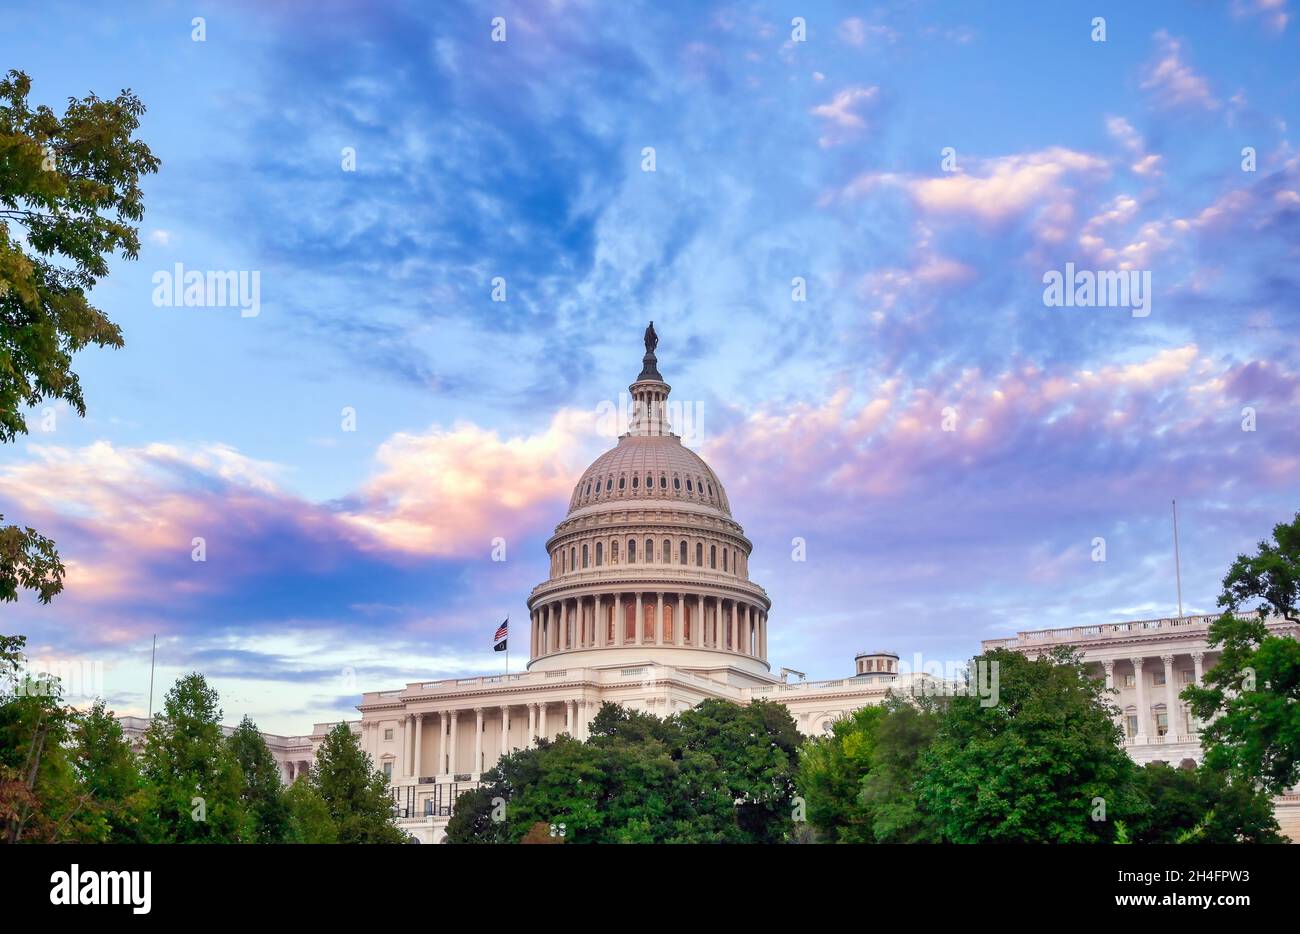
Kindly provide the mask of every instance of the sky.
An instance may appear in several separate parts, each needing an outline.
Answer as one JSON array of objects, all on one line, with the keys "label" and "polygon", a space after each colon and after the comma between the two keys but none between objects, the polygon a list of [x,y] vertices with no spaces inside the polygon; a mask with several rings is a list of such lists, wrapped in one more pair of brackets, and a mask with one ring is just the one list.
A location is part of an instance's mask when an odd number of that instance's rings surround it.
[{"label": "sky", "polygon": [[[490,637],[505,616],[526,633],[528,591],[548,573],[545,545],[584,467],[615,441],[598,415],[638,374],[646,321],[659,331],[659,368],[696,421],[688,442],[716,469],[754,549],[749,573],[771,596],[769,660],[826,679],[850,674],[855,651],[882,647],[942,663],[978,653],[980,641],[1035,629],[1174,615],[1177,605],[1170,500],[1178,499],[1184,611],[1210,612],[1228,564],[1300,510],[1300,189],[1298,1],[887,3],[267,2],[104,4],[10,0],[0,62],[33,78],[32,100],[61,110],[68,97],[133,90],[148,107],[139,132],[163,165],[148,178],[139,260],[115,259],[91,297],[124,330],[124,349],[87,349],[76,356],[88,413],[48,404],[28,414],[34,430],[0,450],[0,515],[54,537],[68,568],[66,590],[48,607],[29,599],[0,607],[0,631],[25,633],[31,658],[92,663],[113,710],[142,716],[149,707],[150,640],[158,636],[154,708],[176,676],[200,669],[221,693],[224,716],[290,735],[355,714],[360,692],[502,670]],[[165,305],[156,284],[174,269],[257,273],[257,307]],[[1151,284],[1146,308],[1046,302],[1045,275],[1068,270],[1120,271]]]}]

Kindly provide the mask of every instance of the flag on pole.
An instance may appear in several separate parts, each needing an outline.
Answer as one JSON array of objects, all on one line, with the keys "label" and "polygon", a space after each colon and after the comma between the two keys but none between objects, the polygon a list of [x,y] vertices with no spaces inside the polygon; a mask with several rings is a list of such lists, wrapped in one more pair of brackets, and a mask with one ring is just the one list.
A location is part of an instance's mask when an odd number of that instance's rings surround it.
[{"label": "flag on pole", "polygon": [[507,650],[508,622],[508,616],[497,630],[494,637],[494,651],[500,652]]}]

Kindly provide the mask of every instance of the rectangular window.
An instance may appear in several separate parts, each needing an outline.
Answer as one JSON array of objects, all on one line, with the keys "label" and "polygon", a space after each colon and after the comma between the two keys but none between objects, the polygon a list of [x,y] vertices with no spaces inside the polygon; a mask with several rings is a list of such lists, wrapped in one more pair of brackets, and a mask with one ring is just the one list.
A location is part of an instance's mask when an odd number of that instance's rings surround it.
[{"label": "rectangular window", "polygon": [[1129,673],[1124,676],[1124,687],[1129,688],[1135,687],[1136,683],[1135,674]]},{"label": "rectangular window", "polygon": [[1166,682],[1164,670],[1160,669],[1153,673],[1153,685],[1164,685]]},{"label": "rectangular window", "polygon": [[385,741],[391,741],[393,738],[393,729],[389,728],[384,730],[384,735],[383,737]]},{"label": "rectangular window", "polygon": [[1184,684],[1191,684],[1194,680],[1194,670],[1183,670],[1181,673],[1181,682]]},{"label": "rectangular window", "polygon": [[386,761],[383,766],[383,770],[385,778],[391,781],[392,775],[393,765],[392,761]]},{"label": "rectangular window", "polygon": [[1168,720],[1167,713],[1163,712],[1159,712],[1156,717],[1157,735],[1164,736],[1168,733]]},{"label": "rectangular window", "polygon": [[1131,738],[1136,736],[1137,732],[1137,719],[1136,715],[1129,715],[1127,718],[1127,735]]}]

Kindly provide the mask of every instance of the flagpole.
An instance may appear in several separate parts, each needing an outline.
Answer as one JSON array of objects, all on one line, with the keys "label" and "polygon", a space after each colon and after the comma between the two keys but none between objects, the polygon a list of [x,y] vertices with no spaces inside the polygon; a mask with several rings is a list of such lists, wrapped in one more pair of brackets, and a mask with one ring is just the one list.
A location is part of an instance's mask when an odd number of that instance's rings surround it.
[{"label": "flagpole", "polygon": [[1181,619],[1183,615],[1183,609],[1181,595],[1181,573],[1176,503],[1176,499],[1172,500],[1173,526],[1175,551],[1178,615]]},{"label": "flagpole", "polygon": [[153,636],[153,646],[151,654],[151,666],[149,696],[149,719],[151,722],[152,716],[152,702],[154,679],[154,670],[156,658],[156,633]]}]

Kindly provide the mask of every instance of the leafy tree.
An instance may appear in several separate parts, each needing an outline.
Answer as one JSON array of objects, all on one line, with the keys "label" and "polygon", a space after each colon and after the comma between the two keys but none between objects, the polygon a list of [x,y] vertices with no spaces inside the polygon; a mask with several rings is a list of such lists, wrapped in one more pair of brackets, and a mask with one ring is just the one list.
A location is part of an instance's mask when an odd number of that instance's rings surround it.
[{"label": "leafy tree", "polygon": [[252,842],[265,843],[279,843],[285,841],[289,828],[289,812],[281,784],[280,769],[257,727],[246,715],[226,741],[230,753],[240,768],[242,779],[241,801],[252,822]]},{"label": "leafy tree", "polygon": [[1175,843],[1193,840],[1198,843],[1286,843],[1276,820],[1270,796],[1243,780],[1233,780],[1225,773],[1206,767],[1175,769],[1164,763],[1152,763],[1139,770],[1140,787],[1149,807],[1130,822],[1129,833],[1134,843]]},{"label": "leafy tree", "polygon": [[370,756],[362,750],[357,739],[346,723],[340,723],[328,733],[317,754],[309,779],[323,801],[336,827],[339,843],[405,843],[406,837],[394,822],[387,781],[381,773],[373,769]]},{"label": "leafy tree", "polygon": [[163,713],[155,718],[145,734],[143,768],[158,821],[158,835],[154,842],[182,843],[195,842],[226,843],[244,842],[252,838],[252,827],[242,799],[243,779],[239,766],[223,738],[218,695],[197,671],[178,680],[165,697]]},{"label": "leafy tree", "polygon": [[887,714],[881,706],[867,706],[833,722],[830,735],[809,739],[801,749],[796,785],[806,804],[807,819],[826,842],[873,843],[875,836],[872,827],[872,812],[862,799],[862,784],[869,772],[879,726]]},{"label": "leafy tree", "polygon": [[285,842],[312,844],[333,844],[338,842],[338,829],[331,815],[327,804],[309,780],[299,780],[291,784],[283,796],[288,815]]},{"label": "leafy tree", "polygon": [[79,790],[68,749],[77,715],[63,704],[59,679],[43,676],[31,677],[24,671],[24,636],[0,637],[0,838],[6,842],[58,842],[103,839],[108,833],[103,821],[87,806],[89,795]]},{"label": "leafy tree", "polygon": [[877,727],[875,747],[871,755],[871,769],[862,781],[861,801],[872,814],[872,828],[876,842],[887,843],[937,842],[940,838],[936,822],[922,807],[917,795],[922,756],[932,743],[941,723],[944,710],[935,698],[891,698],[882,706],[886,714]]},{"label": "leafy tree", "polygon": [[[112,100],[70,98],[62,118],[46,106],[29,107],[30,79],[26,74],[11,70],[0,82],[0,442],[10,442],[28,429],[22,410],[48,399],[64,401],[84,417],[85,405],[80,382],[71,368],[72,354],[89,345],[120,347],[124,343],[119,329],[86,295],[108,271],[108,257],[116,253],[129,260],[139,257],[138,225],[144,213],[140,176],[156,172],[160,164],[143,142],[132,138],[145,107],[128,89]],[[62,590],[64,570],[51,541],[29,528],[12,525],[0,529],[0,601],[15,599],[18,587],[33,589],[44,603]]]},{"label": "leafy tree", "polygon": [[[932,744],[922,755],[917,788],[921,806],[933,816],[943,839],[954,842],[1108,842],[1114,838],[1115,819],[1124,820],[1139,807],[1133,783],[1135,766],[1120,746],[1120,734],[1100,680],[1091,678],[1070,649],[1033,660],[1011,651],[994,650],[976,660],[998,664],[999,701],[991,707],[981,706],[981,697],[970,695],[951,697]],[[1106,820],[1093,820],[1099,798],[1104,803]]]},{"label": "leafy tree", "polygon": [[106,842],[127,843],[146,842],[157,833],[150,808],[149,797],[137,759],[116,718],[101,698],[78,721],[73,732],[75,767],[80,785],[91,799],[90,807],[102,815],[106,828]]},{"label": "leafy tree", "polygon": [[1277,794],[1300,782],[1300,640],[1270,634],[1266,622],[1270,618],[1300,622],[1300,513],[1289,523],[1278,524],[1273,531],[1273,542],[1261,542],[1255,555],[1239,555],[1224,578],[1218,603],[1225,613],[1209,627],[1208,646],[1220,649],[1219,661],[1205,674],[1203,687],[1190,686],[1181,693],[1203,724],[1200,736],[1209,767],[1232,772],[1244,780],[1257,783]]}]

